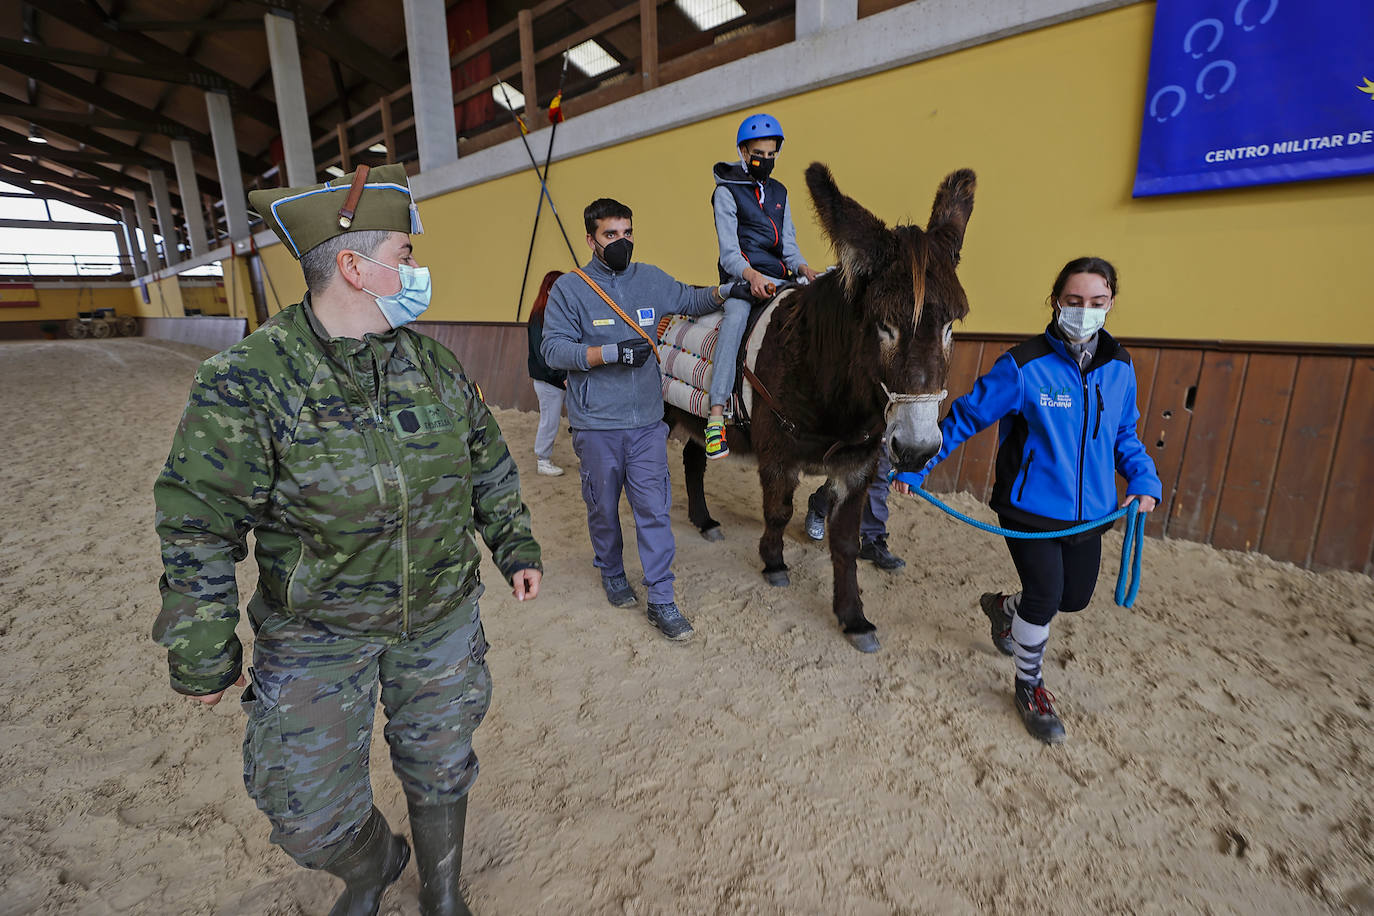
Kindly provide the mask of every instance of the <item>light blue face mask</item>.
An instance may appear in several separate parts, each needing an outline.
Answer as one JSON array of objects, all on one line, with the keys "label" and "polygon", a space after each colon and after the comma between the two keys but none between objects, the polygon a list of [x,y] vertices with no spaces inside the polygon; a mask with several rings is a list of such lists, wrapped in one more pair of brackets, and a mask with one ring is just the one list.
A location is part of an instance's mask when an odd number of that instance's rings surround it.
[{"label": "light blue face mask", "polygon": [[414,267],[404,264],[393,267],[354,250],[356,255],[368,261],[398,272],[402,287],[395,293],[383,297],[364,287],[364,291],[373,296],[384,317],[392,328],[397,328],[414,320],[428,308],[431,297],[431,279],[428,267]]}]

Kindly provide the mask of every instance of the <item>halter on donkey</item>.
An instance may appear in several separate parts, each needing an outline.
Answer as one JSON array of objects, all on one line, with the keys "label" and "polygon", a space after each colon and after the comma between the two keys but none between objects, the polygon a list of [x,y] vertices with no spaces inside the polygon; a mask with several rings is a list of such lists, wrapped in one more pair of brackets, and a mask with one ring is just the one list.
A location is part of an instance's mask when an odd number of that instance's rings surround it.
[{"label": "halter on donkey", "polygon": [[[968,314],[968,302],[955,272],[973,202],[975,175],[969,170],[954,171],[941,183],[927,227],[901,226],[892,229],[856,202],[840,192],[826,166],[813,162],[805,178],[823,228],[837,252],[839,268],[806,287],[784,290],[769,304],[767,323],[760,321],[746,337],[745,364],[758,381],[750,386],[751,424],[731,434],[731,448],[757,454],[766,526],[759,545],[766,580],[777,587],[789,584],[781,535],[793,512],[793,496],[801,471],[828,476],[838,497],[830,525],[830,548],[835,572],[833,610],[848,640],[863,652],[879,649],[875,626],[863,615],[856,570],[861,499],[875,472],[884,440],[897,471],[917,471],[939,449],[938,406],[944,395],[952,323]],[[704,489],[704,419],[668,402],[665,406],[667,423],[691,436],[683,450],[690,519],[706,536],[719,535],[719,524],[708,513]],[[769,392],[760,404],[759,389]]]}]

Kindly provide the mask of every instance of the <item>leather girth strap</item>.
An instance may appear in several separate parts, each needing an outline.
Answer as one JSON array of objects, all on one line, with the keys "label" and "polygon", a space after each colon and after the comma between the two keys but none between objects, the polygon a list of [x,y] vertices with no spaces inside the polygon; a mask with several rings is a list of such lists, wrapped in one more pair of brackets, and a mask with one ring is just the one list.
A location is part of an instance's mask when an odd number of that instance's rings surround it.
[{"label": "leather girth strap", "polygon": [[662,361],[658,353],[657,342],[651,337],[636,323],[632,321],[629,317],[601,287],[584,272],[579,268],[574,268],[573,272],[579,276],[599,295],[602,300],[614,310],[616,314],[640,336],[651,344],[656,360]]}]

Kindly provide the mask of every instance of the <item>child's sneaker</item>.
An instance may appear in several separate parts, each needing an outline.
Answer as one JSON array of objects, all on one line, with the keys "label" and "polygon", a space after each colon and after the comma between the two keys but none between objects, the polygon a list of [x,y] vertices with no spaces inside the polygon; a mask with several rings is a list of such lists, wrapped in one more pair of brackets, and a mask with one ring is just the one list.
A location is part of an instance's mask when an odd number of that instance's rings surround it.
[{"label": "child's sneaker", "polygon": [[712,417],[708,419],[705,431],[705,445],[707,458],[712,461],[729,456],[729,450],[725,440],[724,417]]}]

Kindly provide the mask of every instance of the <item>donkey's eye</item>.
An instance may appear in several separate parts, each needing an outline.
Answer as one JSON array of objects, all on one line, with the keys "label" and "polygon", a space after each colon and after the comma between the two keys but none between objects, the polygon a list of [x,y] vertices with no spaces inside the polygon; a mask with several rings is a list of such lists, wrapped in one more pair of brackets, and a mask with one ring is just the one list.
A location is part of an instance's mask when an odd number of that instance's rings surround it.
[{"label": "donkey's eye", "polygon": [[896,329],[886,323],[878,323],[877,330],[881,343],[885,346],[890,346],[896,342],[898,335]]}]

